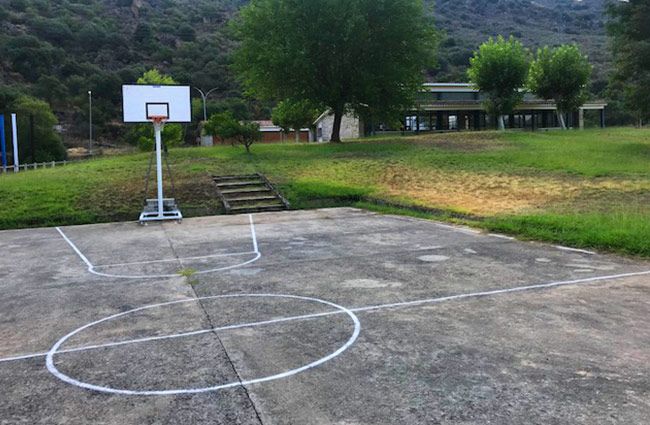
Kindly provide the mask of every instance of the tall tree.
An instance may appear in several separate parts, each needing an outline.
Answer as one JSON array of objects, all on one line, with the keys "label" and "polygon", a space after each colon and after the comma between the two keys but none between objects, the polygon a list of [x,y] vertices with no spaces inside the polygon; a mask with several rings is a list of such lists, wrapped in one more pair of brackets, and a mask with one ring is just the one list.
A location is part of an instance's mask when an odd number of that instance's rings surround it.
[{"label": "tall tree", "polygon": [[311,128],[321,110],[309,101],[305,100],[296,102],[289,100],[285,100],[278,103],[272,112],[272,120],[274,124],[282,128],[283,132],[288,134],[291,129],[294,129],[296,142],[300,142],[300,130],[306,127]]},{"label": "tall tree", "polygon": [[574,111],[583,104],[587,96],[587,85],[589,81],[592,69],[587,57],[581,53],[577,45],[564,45],[552,49],[547,46],[537,51],[537,55],[530,67],[528,87],[531,92],[543,99],[553,99],[556,103],[558,119],[562,129],[566,129],[564,114]]},{"label": "tall tree", "polygon": [[508,40],[499,35],[496,40],[492,38],[481,45],[470,60],[470,67],[467,72],[471,82],[482,92],[486,94],[487,98],[485,105],[488,113],[497,117],[500,131],[505,129],[503,116],[511,113],[523,98],[522,89],[526,82],[530,61],[529,53],[518,40],[511,36]]},{"label": "tall tree", "polygon": [[331,141],[340,141],[340,126],[344,113],[366,107],[381,109],[387,115],[410,107],[423,79],[423,70],[433,62],[437,36],[422,0],[254,0],[242,9],[233,26],[240,45],[235,54],[234,66],[249,94],[272,100],[291,99],[295,101],[306,100],[329,107],[335,114]]},{"label": "tall tree", "polygon": [[625,2],[610,3],[608,10],[609,17],[608,30],[612,41],[611,45],[616,67],[614,78],[614,84],[622,84],[624,88],[625,105],[641,124],[643,119],[650,119],[650,0],[630,0]]}]

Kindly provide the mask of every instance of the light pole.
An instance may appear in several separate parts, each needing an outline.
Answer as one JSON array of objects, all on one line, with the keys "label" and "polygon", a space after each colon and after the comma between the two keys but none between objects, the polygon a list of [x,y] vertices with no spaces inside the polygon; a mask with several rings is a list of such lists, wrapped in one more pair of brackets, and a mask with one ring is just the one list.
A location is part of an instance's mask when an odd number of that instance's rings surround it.
[{"label": "light pole", "polygon": [[88,149],[89,155],[92,155],[92,139],[93,135],[92,128],[92,91],[88,90],[89,108],[89,147]]},{"label": "light pole", "polygon": [[197,87],[194,87],[200,94],[202,98],[203,106],[203,121],[207,121],[207,99],[210,94],[214,91],[217,90],[217,87],[211,89],[206,92]]}]

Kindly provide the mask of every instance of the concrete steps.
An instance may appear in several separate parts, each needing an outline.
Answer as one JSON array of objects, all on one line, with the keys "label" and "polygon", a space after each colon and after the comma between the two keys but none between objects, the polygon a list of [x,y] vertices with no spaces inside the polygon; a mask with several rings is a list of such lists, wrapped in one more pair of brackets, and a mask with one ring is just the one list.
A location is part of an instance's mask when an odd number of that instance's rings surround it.
[{"label": "concrete steps", "polygon": [[251,175],[242,175],[212,176],[215,183],[218,195],[222,202],[227,214],[285,210],[289,208],[289,203],[277,190],[266,177],[259,173]]}]

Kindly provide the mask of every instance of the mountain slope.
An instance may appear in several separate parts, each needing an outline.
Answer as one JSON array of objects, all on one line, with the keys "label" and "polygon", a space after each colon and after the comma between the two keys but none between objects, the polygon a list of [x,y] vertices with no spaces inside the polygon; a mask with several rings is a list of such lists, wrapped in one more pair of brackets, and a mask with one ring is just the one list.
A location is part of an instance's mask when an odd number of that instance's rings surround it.
[{"label": "mountain slope", "polygon": [[[50,102],[69,130],[70,138],[85,134],[87,91],[92,90],[99,133],[115,138],[106,124],[119,119],[120,87],[123,82],[132,82],[148,68],[156,67],[171,75],[179,82],[205,88],[218,87],[214,99],[239,99],[241,94],[228,67],[228,55],[233,46],[226,34],[226,23],[246,0],[0,0],[0,103],[7,100],[18,91],[34,95]],[[522,39],[529,48],[577,41],[589,55],[595,67],[593,90],[602,91],[610,63],[604,28],[604,0],[436,0],[427,0],[433,6],[437,24],[445,34],[441,43],[438,68],[429,72],[429,79],[443,81],[465,81],[465,69],[473,50],[490,36],[511,34]],[[227,104],[240,109],[240,115],[261,116],[266,114],[240,99]]]},{"label": "mountain slope", "polygon": [[594,68],[594,80],[596,90],[600,90],[607,79],[607,73],[611,64],[611,57],[607,47],[607,39],[605,31],[605,0],[476,0],[437,0],[434,11],[438,25],[446,32],[446,38],[442,41],[440,70],[444,78],[451,80],[463,79],[468,60],[476,46],[491,36],[512,34],[533,50],[544,45],[554,45],[566,43],[578,43],[589,56]]}]

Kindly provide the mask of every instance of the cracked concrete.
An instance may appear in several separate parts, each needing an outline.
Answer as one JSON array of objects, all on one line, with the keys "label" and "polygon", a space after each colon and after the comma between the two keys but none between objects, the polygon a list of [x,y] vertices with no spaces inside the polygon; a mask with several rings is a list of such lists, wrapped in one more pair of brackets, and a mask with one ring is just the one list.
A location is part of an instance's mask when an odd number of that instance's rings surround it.
[{"label": "cracked concrete", "polygon": [[[378,215],[354,208],[253,214],[261,259],[239,267],[256,256],[248,216],[208,217],[142,227],[129,223],[76,226],[61,229],[91,263],[115,274],[170,274],[170,278],[126,279],[94,275],[54,228],[0,232],[0,383],[0,424],[404,424],[646,424],[650,419],[650,285],[650,263],[614,256],[562,250],[546,244],[520,242],[418,219]],[[233,383],[232,387],[206,393],[150,396],[109,394],[69,385],[47,371],[44,355],[61,337],[86,324],[131,310],[135,311],[81,330],[62,345],[61,350],[97,345],[101,347],[54,355],[56,368],[76,380],[103,387],[136,391],[202,388]],[[573,280],[573,285],[370,310],[365,307]],[[312,298],[355,309],[362,328],[357,340],[327,362],[301,371],[302,367],[338,352],[354,334],[355,326],[349,316]],[[175,275],[180,271],[232,268],[185,278]],[[290,376],[242,386],[236,384],[298,370]],[[248,297],[244,294],[282,294],[311,298]],[[631,273],[639,274],[593,281],[588,279]],[[183,302],[136,310],[143,306],[175,301]],[[34,355],[21,360],[7,360],[19,355]]]}]

